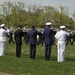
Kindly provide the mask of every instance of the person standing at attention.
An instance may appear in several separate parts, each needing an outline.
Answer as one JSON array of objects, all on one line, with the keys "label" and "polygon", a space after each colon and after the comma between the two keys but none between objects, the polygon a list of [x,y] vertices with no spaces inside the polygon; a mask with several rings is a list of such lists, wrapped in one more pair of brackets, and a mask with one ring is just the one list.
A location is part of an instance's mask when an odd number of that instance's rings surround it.
[{"label": "person standing at attention", "polygon": [[54,30],[50,29],[51,25],[51,22],[47,22],[46,25],[47,27],[44,29],[43,34],[43,38],[45,45],[45,60],[50,60],[51,52],[53,41],[53,31]]},{"label": "person standing at attention", "polygon": [[21,57],[21,51],[22,41],[23,31],[20,29],[22,29],[22,25],[19,25],[17,29],[14,33],[14,37],[16,45],[16,57]]},{"label": "person standing at attention", "polygon": [[4,51],[6,43],[6,35],[10,32],[9,29],[4,25],[6,24],[1,24],[0,27],[0,56],[4,56]]},{"label": "person standing at attention", "polygon": [[60,26],[60,31],[58,31],[55,35],[57,48],[58,52],[57,61],[60,62],[64,62],[65,54],[66,41],[66,37],[69,36],[69,33],[65,31],[65,26]]},{"label": "person standing at attention", "polygon": [[32,28],[28,33],[28,37],[27,35],[28,42],[30,46],[30,57],[31,59],[35,59],[36,53],[36,49],[37,39],[37,35],[39,35],[39,33],[35,28],[35,26],[32,26]]}]

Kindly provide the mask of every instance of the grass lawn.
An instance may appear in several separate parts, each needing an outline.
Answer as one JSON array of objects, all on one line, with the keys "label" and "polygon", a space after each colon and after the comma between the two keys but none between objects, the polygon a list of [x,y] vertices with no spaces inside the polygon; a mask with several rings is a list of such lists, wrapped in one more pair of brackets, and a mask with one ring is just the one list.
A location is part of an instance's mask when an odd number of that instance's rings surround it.
[{"label": "grass lawn", "polygon": [[26,45],[24,42],[22,46],[22,51],[20,59],[19,57],[18,59],[15,55],[15,44],[10,44],[6,43],[5,56],[1,57],[0,58],[0,72],[4,72],[16,75],[75,75],[75,45],[71,46],[69,44],[66,48],[66,56],[65,58],[66,62],[60,63],[57,62],[57,53],[56,46],[53,45],[52,50],[51,56],[51,60],[49,61],[44,60],[44,46],[40,45],[42,44],[38,45],[37,44],[36,59],[30,59],[29,54],[29,45]]}]

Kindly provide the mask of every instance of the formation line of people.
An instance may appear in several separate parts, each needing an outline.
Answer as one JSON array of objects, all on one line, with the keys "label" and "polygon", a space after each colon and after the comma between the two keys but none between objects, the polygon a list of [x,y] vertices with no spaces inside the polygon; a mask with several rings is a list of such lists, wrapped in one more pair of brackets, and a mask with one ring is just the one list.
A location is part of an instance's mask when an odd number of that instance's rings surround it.
[{"label": "formation line of people", "polygon": [[[65,56],[66,42],[66,37],[70,35],[68,31],[65,30],[66,27],[63,25],[64,26],[60,26],[60,30],[55,33],[57,34],[54,34],[54,32],[52,28],[51,27],[52,22],[51,24],[51,22],[47,22],[46,25],[46,29],[45,27],[41,34],[39,31],[34,27],[36,26],[32,26],[31,28],[32,29],[27,32],[28,33],[23,32],[22,27],[22,25],[19,25],[17,29],[16,29],[14,33],[14,37],[16,48],[16,57],[21,57],[22,43],[22,38],[24,35],[25,33],[26,35],[26,40],[29,45],[30,53],[30,57],[31,59],[35,59],[36,55],[36,51],[37,39],[37,35],[41,36],[41,40],[43,41],[44,45],[44,50],[45,48],[44,54],[45,52],[44,57],[45,60],[50,60],[51,58],[52,44],[53,46],[54,40],[56,41],[57,49],[58,56],[57,59],[58,62],[65,62]],[[1,24],[0,27],[0,56],[4,56],[4,51],[6,39],[6,34],[10,33],[10,30],[4,25],[6,24]]]}]

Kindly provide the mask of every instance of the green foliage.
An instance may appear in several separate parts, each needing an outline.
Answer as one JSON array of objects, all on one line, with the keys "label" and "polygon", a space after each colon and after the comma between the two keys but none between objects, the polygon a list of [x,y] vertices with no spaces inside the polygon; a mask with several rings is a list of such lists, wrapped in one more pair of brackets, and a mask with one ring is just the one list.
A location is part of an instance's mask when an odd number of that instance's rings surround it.
[{"label": "green foliage", "polygon": [[[46,25],[44,24],[48,21],[51,21],[53,26],[55,27],[59,27],[61,25],[65,25],[69,27],[71,27],[71,29],[74,29],[75,27],[75,22],[72,18],[72,21],[70,21],[68,9],[66,6],[62,6],[58,7],[60,8],[60,11],[59,11],[53,7],[49,5],[50,6],[39,6],[35,5],[26,7],[24,3],[20,2],[16,3],[6,2],[3,3],[5,4],[1,4],[0,7],[0,19],[1,23],[5,23],[6,25],[10,27],[10,26],[17,27],[18,24],[20,24],[24,26],[31,27],[29,26],[34,25],[38,27],[42,27]],[[72,15],[75,20],[74,16],[74,12]]]}]

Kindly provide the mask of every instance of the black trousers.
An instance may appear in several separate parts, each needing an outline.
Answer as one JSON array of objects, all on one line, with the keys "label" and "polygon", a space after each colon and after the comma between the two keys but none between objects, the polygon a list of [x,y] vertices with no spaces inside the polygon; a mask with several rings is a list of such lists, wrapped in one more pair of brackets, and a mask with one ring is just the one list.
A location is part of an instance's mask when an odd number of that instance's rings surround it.
[{"label": "black trousers", "polygon": [[12,37],[8,39],[10,40],[8,41],[10,45],[11,42],[14,43],[14,41]]},{"label": "black trousers", "polygon": [[50,60],[51,52],[52,45],[48,44],[45,44],[45,60]]},{"label": "black trousers", "polygon": [[20,57],[21,55],[21,48],[22,44],[16,44],[16,57]]},{"label": "black trousers", "polygon": [[75,41],[75,39],[73,39],[72,44],[73,45]]},{"label": "black trousers", "polygon": [[69,41],[71,46],[72,44],[71,39],[69,39],[71,38],[67,39],[66,45],[68,45]]},{"label": "black trousers", "polygon": [[36,45],[30,45],[30,57],[31,59],[35,59],[36,51]]}]

